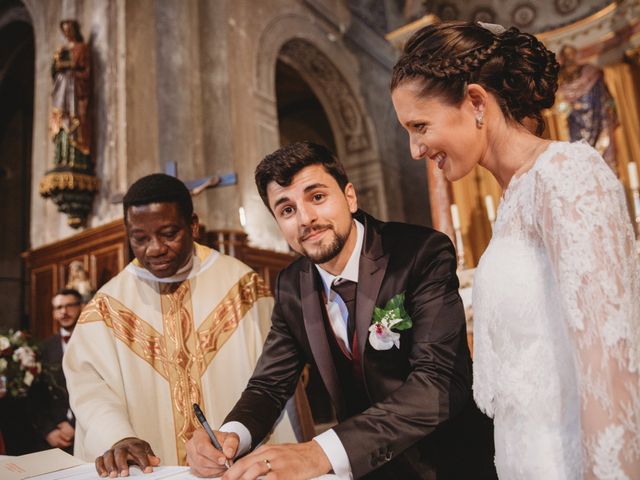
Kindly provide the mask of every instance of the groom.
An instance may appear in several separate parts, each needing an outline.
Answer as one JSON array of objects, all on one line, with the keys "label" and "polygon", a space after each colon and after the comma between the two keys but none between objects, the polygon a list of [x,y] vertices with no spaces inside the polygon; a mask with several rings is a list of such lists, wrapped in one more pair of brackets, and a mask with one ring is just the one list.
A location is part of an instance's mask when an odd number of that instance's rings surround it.
[{"label": "groom", "polygon": [[[255,171],[256,182],[262,199],[273,214],[287,242],[301,257],[279,274],[271,329],[250,383],[217,434],[227,458],[235,458],[258,446],[269,432],[295,388],[300,373],[306,362],[318,369],[335,408],[338,424],[306,444],[263,446],[236,461],[226,473],[224,479],[255,478],[273,472],[280,478],[312,478],[332,471],[344,478],[433,479],[494,478],[492,455],[493,445],[490,426],[477,410],[471,397],[471,361],[467,341],[463,307],[458,292],[455,251],[447,236],[429,228],[397,223],[383,223],[358,210],[355,190],[338,160],[324,147],[309,143],[294,143],[264,158]],[[187,446],[188,460],[195,474],[202,476],[221,476],[225,457],[213,448],[206,434],[198,429]],[[374,307],[384,308],[390,300],[402,308],[385,314],[374,315]]]}]

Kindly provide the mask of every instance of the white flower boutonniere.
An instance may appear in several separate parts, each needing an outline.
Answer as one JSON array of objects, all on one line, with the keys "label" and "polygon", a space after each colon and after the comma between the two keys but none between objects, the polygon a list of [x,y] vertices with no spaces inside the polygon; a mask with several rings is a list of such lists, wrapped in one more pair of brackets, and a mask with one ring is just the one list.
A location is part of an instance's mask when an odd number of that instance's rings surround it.
[{"label": "white flower boutonniere", "polygon": [[384,308],[375,307],[372,323],[369,329],[369,341],[373,348],[377,350],[386,350],[390,349],[395,345],[398,349],[400,346],[400,331],[408,329],[412,327],[412,322],[410,317],[404,308],[405,292],[396,295],[389,300]]}]

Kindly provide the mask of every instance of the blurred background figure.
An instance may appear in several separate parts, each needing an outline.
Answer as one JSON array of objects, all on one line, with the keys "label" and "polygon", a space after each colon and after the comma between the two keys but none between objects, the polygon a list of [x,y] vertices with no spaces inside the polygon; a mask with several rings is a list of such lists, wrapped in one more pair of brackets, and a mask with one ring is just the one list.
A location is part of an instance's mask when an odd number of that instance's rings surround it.
[{"label": "blurred background figure", "polygon": [[58,332],[43,341],[39,349],[42,365],[42,372],[34,383],[30,392],[32,415],[36,429],[40,436],[42,449],[53,448],[60,448],[73,455],[73,444],[75,433],[75,418],[70,408],[68,394],[65,377],[62,368],[62,359],[84,304],[80,293],[74,289],[66,288],[59,291],[52,299],[53,317],[59,328]]},{"label": "blurred background figure", "polygon": [[604,72],[599,68],[590,64],[582,64],[577,61],[577,49],[570,45],[564,45],[557,56],[561,67],[559,72],[557,98],[555,108],[567,122],[565,126],[567,138],[571,141],[585,140],[599,152],[614,172],[618,176],[614,139],[614,131],[618,124],[615,103],[604,81]]}]

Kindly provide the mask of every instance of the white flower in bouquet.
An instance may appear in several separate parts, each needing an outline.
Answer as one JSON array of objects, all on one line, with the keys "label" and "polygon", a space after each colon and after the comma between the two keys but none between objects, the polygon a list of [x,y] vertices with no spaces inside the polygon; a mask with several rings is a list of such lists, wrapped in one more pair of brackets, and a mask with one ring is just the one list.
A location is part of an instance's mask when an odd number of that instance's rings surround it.
[{"label": "white flower in bouquet", "polygon": [[35,377],[34,376],[28,369],[25,373],[23,380],[23,381],[26,386],[30,386],[32,383]]},{"label": "white flower in bouquet", "polygon": [[23,346],[15,350],[13,357],[13,361],[19,361],[22,367],[25,368],[37,367],[35,352],[29,347]]},{"label": "white flower in bouquet", "polygon": [[20,331],[13,332],[11,329],[9,332],[0,334],[0,347],[7,347],[5,348],[0,348],[0,398],[7,396],[17,398],[26,396],[31,385],[42,370],[41,364],[38,360],[37,349],[30,344],[30,336]]},{"label": "white flower in bouquet", "polygon": [[11,342],[15,344],[19,344],[24,339],[24,335],[22,331],[18,330],[11,336]]}]

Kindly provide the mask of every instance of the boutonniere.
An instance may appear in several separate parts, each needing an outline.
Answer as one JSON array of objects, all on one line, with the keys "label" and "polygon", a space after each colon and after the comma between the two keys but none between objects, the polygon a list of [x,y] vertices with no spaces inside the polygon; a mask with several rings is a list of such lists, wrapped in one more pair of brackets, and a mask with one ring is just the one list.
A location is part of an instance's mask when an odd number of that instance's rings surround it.
[{"label": "boutonniere", "polygon": [[390,349],[395,345],[398,349],[400,346],[400,335],[399,331],[403,331],[412,327],[412,322],[410,317],[404,308],[405,292],[396,295],[389,300],[384,308],[375,307],[371,326],[369,328],[369,341],[373,348],[377,350],[386,350]]}]

